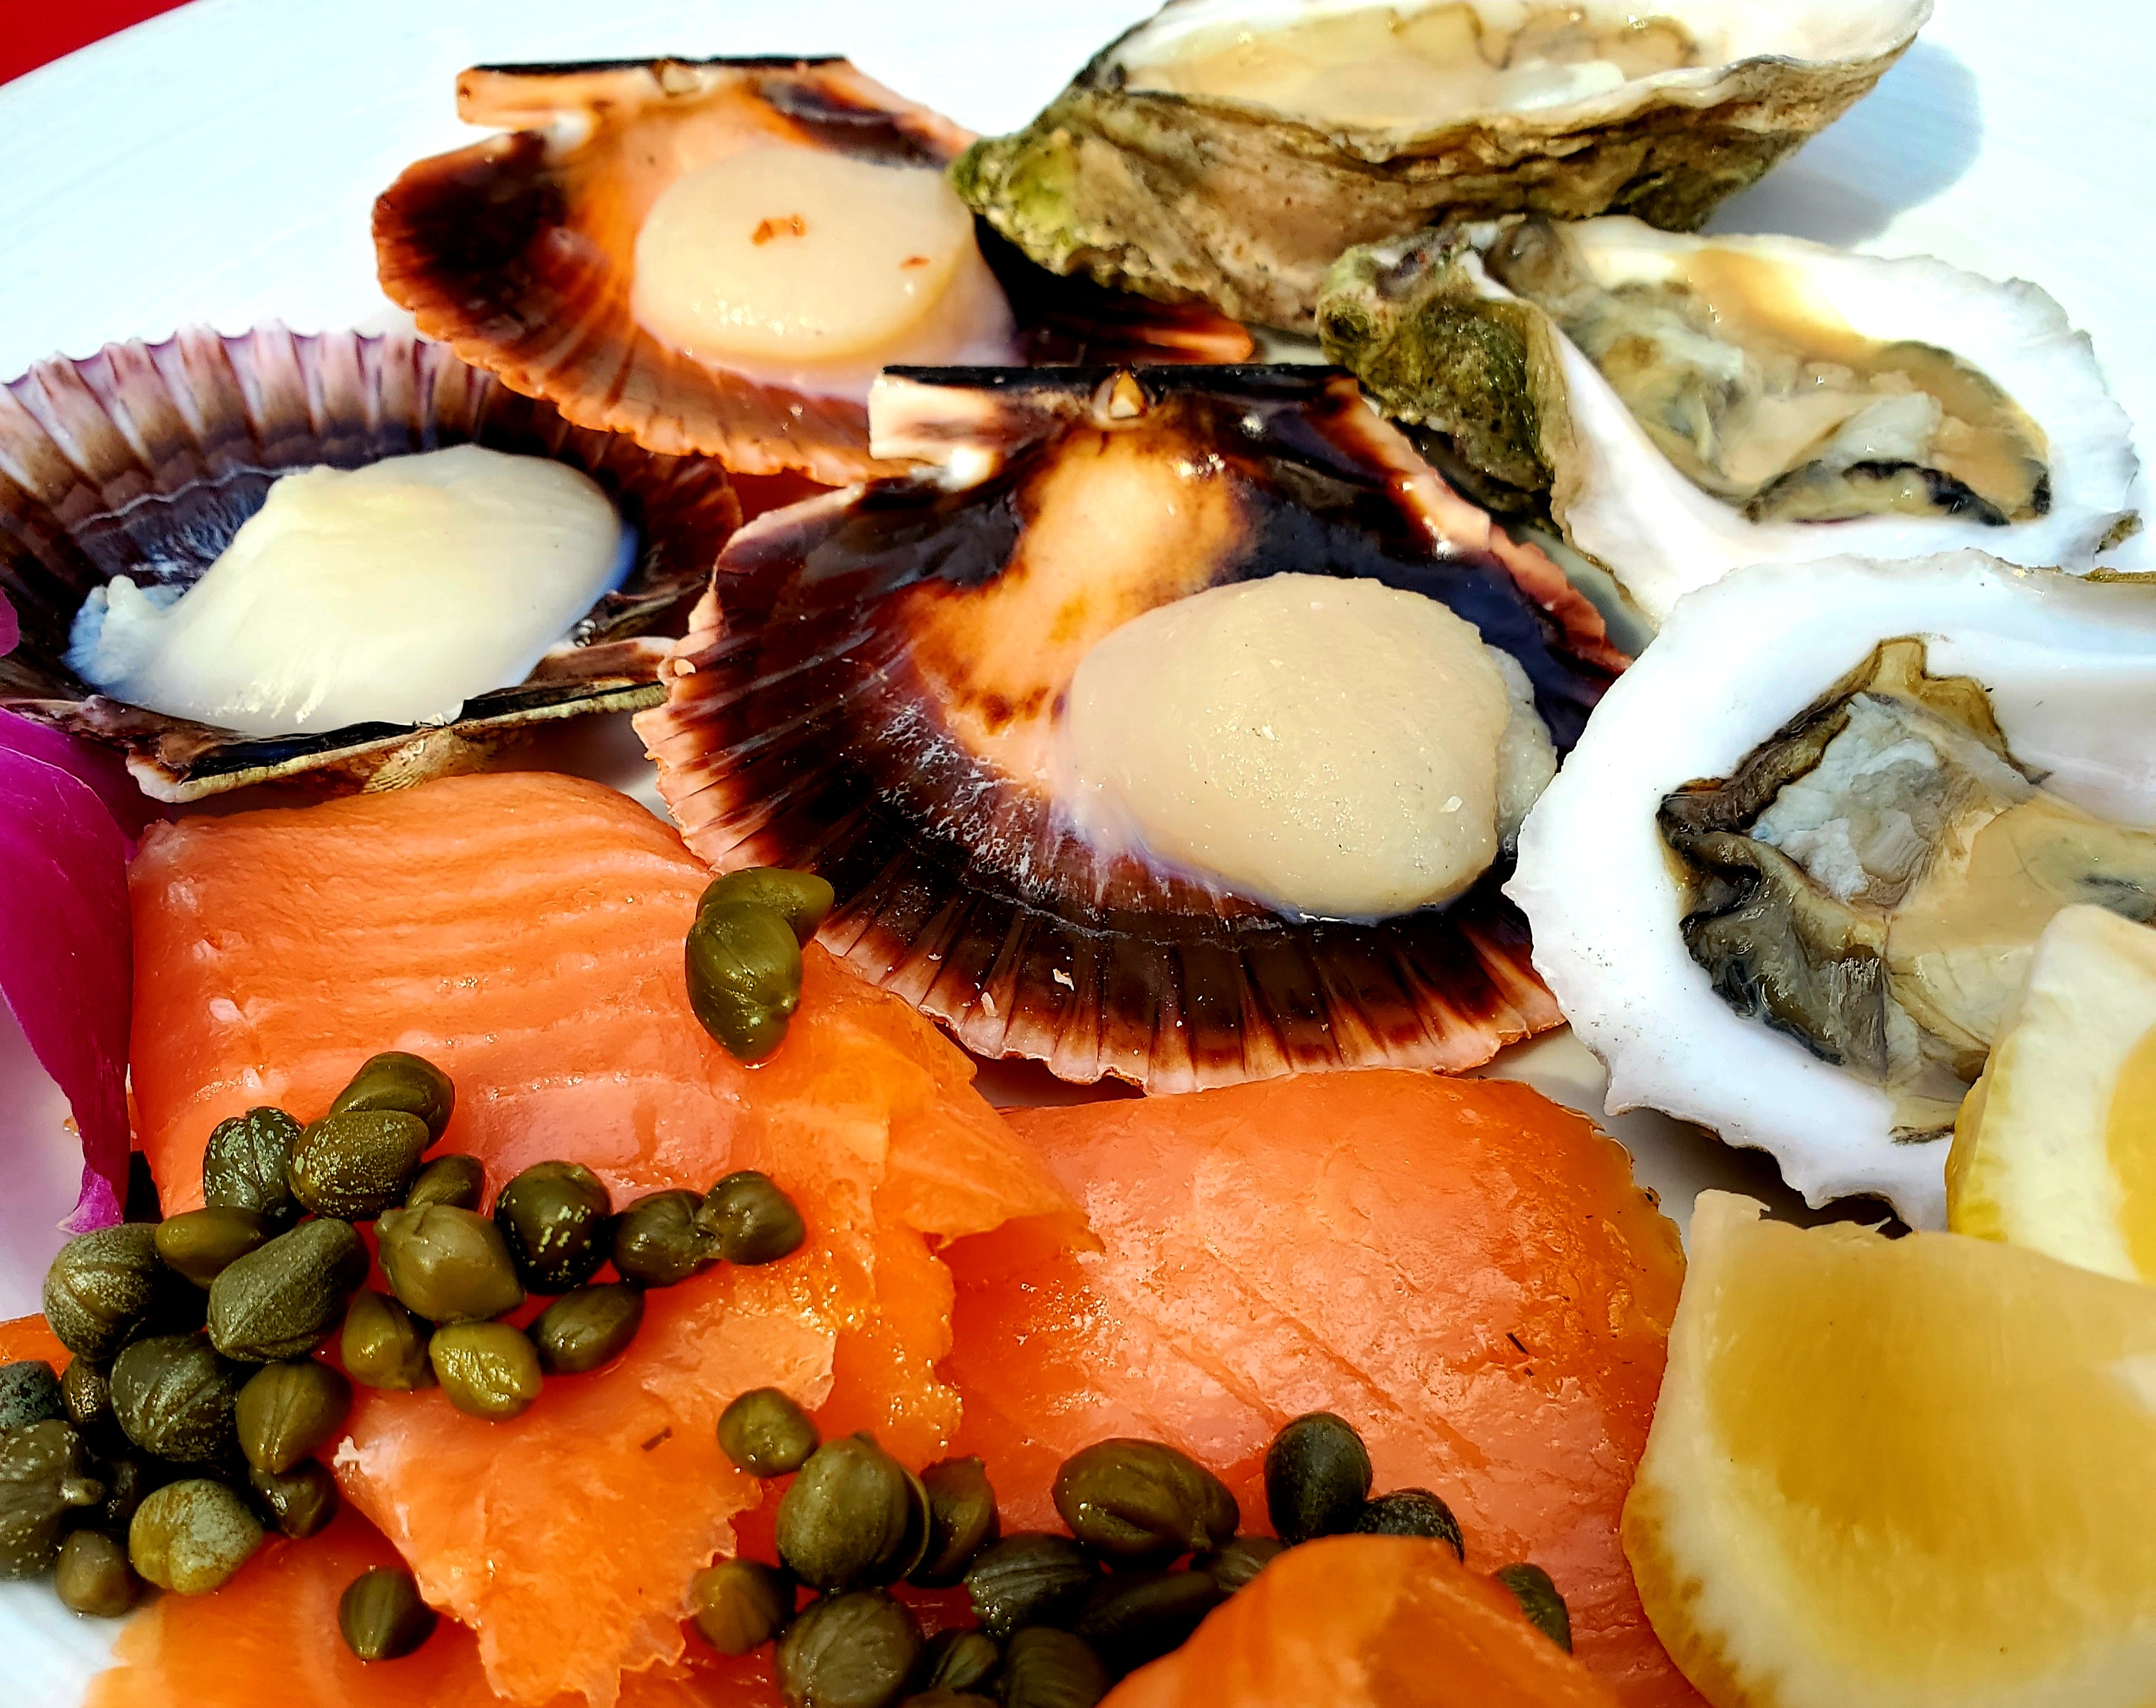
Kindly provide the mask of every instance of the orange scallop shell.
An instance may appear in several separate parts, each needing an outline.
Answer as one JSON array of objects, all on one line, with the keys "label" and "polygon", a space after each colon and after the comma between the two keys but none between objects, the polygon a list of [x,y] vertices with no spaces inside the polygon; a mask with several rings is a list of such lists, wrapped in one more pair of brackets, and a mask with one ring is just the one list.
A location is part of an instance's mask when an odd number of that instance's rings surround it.
[{"label": "orange scallop shell", "polygon": [[[779,141],[914,165],[947,166],[973,139],[969,131],[875,84],[841,59],[632,62],[470,69],[458,79],[458,112],[467,122],[503,127],[506,133],[411,166],[375,204],[374,233],[381,283],[422,331],[522,393],[547,399],[577,424],[627,434],[654,451],[713,454],[742,474],[797,470],[832,485],[898,469],[870,455],[865,408],[853,399],[797,394],[701,362],[660,342],[635,321],[629,300],[636,235],[655,199],[679,173],[749,144]],[[1011,298],[1029,362],[1239,361],[1251,351],[1249,334],[1209,310],[1161,305],[1043,272],[982,226],[981,246]]]}]

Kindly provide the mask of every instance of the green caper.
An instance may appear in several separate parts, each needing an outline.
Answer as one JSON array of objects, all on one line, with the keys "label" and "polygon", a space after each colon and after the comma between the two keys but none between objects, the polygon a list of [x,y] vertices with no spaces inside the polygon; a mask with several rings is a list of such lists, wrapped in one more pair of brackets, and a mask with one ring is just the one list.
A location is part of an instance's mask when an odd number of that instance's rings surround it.
[{"label": "green caper", "polygon": [[129,1563],[126,1548],[112,1536],[95,1530],[80,1530],[68,1536],[59,1548],[54,1569],[54,1587],[60,1602],[75,1613],[115,1618],[130,1611],[139,1594],[140,1582]]},{"label": "green caper", "polygon": [[738,1395],[722,1412],[716,1428],[722,1450],[737,1468],[756,1477],[771,1477],[798,1472],[817,1449],[819,1439],[815,1426],[799,1406],[779,1389],[762,1387]]},{"label": "green caper", "polygon": [[393,1110],[357,1110],[329,1115],[305,1127],[294,1147],[288,1172],[294,1196],[315,1214],[352,1220],[369,1219],[403,1200],[418,1171],[421,1155],[432,1140],[426,1122],[418,1116]]},{"label": "green caper", "polygon": [[834,1590],[895,1582],[916,1562],[927,1536],[927,1492],[905,1467],[865,1436],[855,1435],[825,1443],[811,1454],[780,1501],[775,1526],[780,1559],[812,1588]]},{"label": "green caper", "polygon": [[261,1105],[219,1123],[211,1134],[203,1157],[203,1197],[207,1207],[244,1209],[264,1215],[277,1226],[287,1225],[299,1218],[301,1208],[291,1192],[287,1172],[292,1152],[303,1129],[285,1110]]},{"label": "green caper", "polygon": [[153,1488],[169,1480],[177,1468],[146,1456],[124,1454],[96,1460],[95,1473],[105,1489],[105,1499],[90,1521],[116,1536],[123,1536],[141,1502]]},{"label": "green caper", "polygon": [[1061,1465],[1052,1490],[1056,1507],[1074,1535],[1096,1552],[1119,1561],[1163,1558],[1215,1548],[1236,1534],[1240,1517],[1234,1498],[1219,1480],[1188,1456],[1159,1442],[1114,1438],[1082,1449]]},{"label": "green caper", "polygon": [[340,1357],[347,1375],[354,1381],[377,1389],[408,1390],[434,1385],[426,1341],[432,1330],[395,1298],[369,1290],[355,1293],[348,1307],[340,1337]]},{"label": "green caper", "polygon": [[983,1551],[968,1567],[963,1580],[973,1610],[987,1635],[1000,1643],[1022,1627],[1068,1623],[1102,1573],[1098,1562],[1071,1537],[1049,1532],[1024,1532],[1006,1536]]},{"label": "green caper", "polygon": [[696,1193],[681,1190],[666,1190],[647,1194],[634,1201],[615,1220],[612,1252],[613,1265],[624,1280],[647,1288],[676,1285],[716,1261],[717,1254],[708,1238],[696,1226],[695,1218],[701,1202]]},{"label": "green caper", "polygon": [[91,1475],[88,1452],[79,1433],[67,1422],[46,1420],[0,1434],[0,1581],[38,1576],[52,1568],[65,1529],[82,1509],[96,1506],[105,1497],[104,1486]]},{"label": "green caper", "polygon": [[812,1604],[789,1623],[777,1651],[775,1669],[782,1695],[790,1708],[888,1708],[900,1700],[920,1659],[924,1641],[911,1612],[880,1589],[869,1589],[827,1596]]},{"label": "green caper", "polygon": [[495,1221],[478,1213],[432,1203],[413,1209],[385,1211],[375,1223],[382,1268],[394,1298],[418,1316],[437,1323],[490,1320],[521,1306],[525,1295],[509,1246]]},{"label": "green caper", "polygon": [[418,1056],[393,1050],[371,1057],[331,1103],[329,1113],[393,1111],[416,1116],[426,1123],[430,1143],[439,1140],[448,1124],[455,1103],[454,1085],[444,1071]]},{"label": "green caper", "polygon": [[1573,1649],[1568,1605],[1547,1572],[1532,1563],[1522,1562],[1498,1567],[1490,1575],[1513,1595],[1527,1619],[1568,1654]]},{"label": "green caper", "polygon": [[168,1484],[145,1498],[129,1527],[128,1553],[135,1571],[151,1583],[181,1594],[201,1593],[219,1587],[244,1563],[263,1541],[263,1527],[239,1495],[222,1482],[198,1477]]},{"label": "green caper", "polygon": [[74,1355],[106,1360],[155,1315],[167,1289],[167,1275],[157,1255],[152,1226],[126,1223],[81,1235],[64,1244],[51,1263],[43,1283],[42,1307],[51,1331]]},{"label": "green caper", "polygon": [[116,1419],[128,1439],[145,1452],[177,1463],[194,1464],[214,1462],[227,1455],[234,1439],[236,1402],[242,1374],[215,1350],[195,1336],[164,1336],[136,1341],[121,1351],[111,1367],[111,1393]]},{"label": "green caper", "polygon": [[721,1179],[705,1198],[696,1216],[696,1226],[710,1239],[718,1255],[731,1263],[750,1265],[767,1264],[785,1257],[798,1248],[805,1238],[805,1224],[793,1201],[767,1176],[753,1170],[737,1172]]},{"label": "green caper", "polygon": [[0,1365],[0,1429],[25,1428],[40,1422],[64,1419],[68,1416],[60,1381],[49,1365],[41,1360],[29,1359]]},{"label": "green caper", "polygon": [[328,1365],[310,1360],[270,1364],[257,1371],[239,1391],[235,1413],[239,1444],[249,1466],[276,1474],[285,1474],[340,1434],[352,1401],[352,1385],[346,1377]]},{"label": "green caper", "polygon": [[248,1480],[259,1507],[282,1536],[301,1541],[321,1532],[336,1515],[340,1499],[334,1477],[318,1460],[306,1459],[282,1475],[250,1468]]},{"label": "green caper", "polygon": [[928,1639],[921,1670],[929,1689],[965,1694],[986,1685],[1001,1664],[1001,1653],[996,1644],[979,1630],[953,1627]]},{"label": "green caper", "polygon": [[523,1170],[503,1187],[494,1203],[493,1217],[505,1238],[525,1288],[538,1294],[562,1294],[583,1283],[607,1259],[610,1250],[610,1198],[603,1183],[587,1167],[572,1162],[546,1162]]},{"label": "green caper", "polygon": [[941,1685],[932,1686],[903,1698],[898,1708],[996,1708],[996,1699],[993,1696],[972,1691],[963,1691]]},{"label": "green caper", "polygon": [[1445,1502],[1426,1490],[1411,1489],[1390,1492],[1369,1500],[1360,1511],[1353,1527],[1356,1533],[1423,1537],[1443,1541],[1451,1546],[1456,1556],[1464,1560],[1464,1538],[1456,1519]]},{"label": "green caper", "polygon": [[620,1355],[633,1341],[643,1318],[644,1298],[638,1288],[622,1283],[590,1285],[577,1288],[552,1302],[530,1326],[542,1370],[550,1374],[581,1374],[597,1370]]},{"label": "green caper", "polygon": [[429,1356],[436,1377],[451,1403],[462,1412],[501,1422],[521,1414],[538,1396],[543,1382],[537,1352],[523,1331],[500,1322],[465,1322],[437,1328],[429,1342]]},{"label": "green caper", "polygon": [[303,1223],[226,1267],[212,1283],[208,1295],[210,1339],[225,1356],[259,1363],[303,1357],[321,1342],[341,1320],[348,1299],[363,1281],[369,1267],[367,1252],[351,1223],[333,1218],[320,1218]]},{"label": "green caper", "polygon": [[736,1558],[723,1561],[697,1574],[690,1587],[690,1616],[701,1634],[721,1654],[732,1656],[743,1655],[772,1640],[793,1617],[796,1593],[793,1579],[784,1571],[756,1561]]},{"label": "green caper", "polygon": [[1265,1454],[1264,1473],[1269,1516],[1277,1536],[1291,1545],[1319,1536],[1343,1533],[1353,1528],[1372,1484],[1372,1467],[1360,1435],[1342,1419],[1330,1413],[1315,1412],[1294,1418],[1278,1433]]},{"label": "green caper", "polygon": [[1286,1549],[1286,1545],[1270,1536],[1239,1536],[1219,1549],[1195,1557],[1191,1568],[1210,1576],[1224,1593],[1231,1594],[1245,1587]]},{"label": "green caper", "polygon": [[925,1587],[947,1587],[958,1584],[973,1558],[999,1535],[999,1519],[995,1494],[979,1458],[947,1460],[926,1468],[920,1475],[930,1504],[930,1534],[927,1551],[909,1579]]},{"label": "green caper", "polygon": [[1103,1662],[1083,1639],[1060,1629],[1034,1626],[1015,1634],[1007,1649],[1000,1689],[1003,1708],[1092,1708],[1106,1695],[1111,1681]]},{"label": "green caper", "polygon": [[439,1616],[422,1598],[413,1573],[399,1567],[377,1567],[362,1572],[344,1591],[338,1603],[338,1628],[347,1649],[363,1663],[392,1660],[415,1653],[433,1634]]},{"label": "green caper", "polygon": [[698,913],[746,905],[766,908],[778,913],[787,922],[799,944],[805,947],[828,915],[835,900],[832,885],[815,874],[781,868],[751,868],[724,875],[708,885],[699,900]]},{"label": "green caper", "polygon": [[453,1153],[432,1159],[422,1164],[405,1196],[404,1207],[412,1209],[436,1203],[475,1211],[484,1196],[484,1167],[476,1157]]},{"label": "green caper", "polygon": [[1118,1677],[1181,1646],[1209,1613],[1227,1597],[1209,1573],[1195,1571],[1124,1571],[1110,1574],[1094,1587],[1072,1621],[1071,1630],[1088,1643],[1111,1673]]},{"label": "green caper", "polygon": [[207,1289],[225,1266],[264,1244],[275,1231],[267,1218],[254,1211],[224,1207],[214,1207],[182,1213],[156,1224],[152,1238],[156,1251],[162,1262],[199,1288]]},{"label": "green caper", "polygon": [[685,943],[685,971],[690,1007],[705,1030],[739,1060],[757,1061],[770,1055],[784,1039],[790,1018],[798,1006],[803,973],[801,946],[786,916],[768,905],[738,903],[700,910]]},{"label": "green caper", "polygon": [[105,1367],[96,1361],[78,1356],[72,1358],[60,1379],[63,1401],[67,1417],[80,1429],[90,1434],[101,1434],[113,1419],[109,1378]]}]

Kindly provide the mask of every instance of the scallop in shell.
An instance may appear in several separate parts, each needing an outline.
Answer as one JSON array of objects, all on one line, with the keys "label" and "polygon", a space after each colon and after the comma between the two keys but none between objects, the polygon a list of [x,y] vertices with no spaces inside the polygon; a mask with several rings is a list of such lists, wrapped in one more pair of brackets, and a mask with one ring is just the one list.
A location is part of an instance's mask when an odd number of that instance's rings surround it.
[{"label": "scallop in shell", "polygon": [[1606,696],[1569,763],[1527,818],[1509,894],[1532,921],[1535,962],[1576,1031],[1609,1069],[1609,1110],[1650,1106],[1713,1127],[1728,1143],[1767,1148],[1810,1201],[1875,1193],[1916,1226],[1941,1225],[1950,1127],[2046,921],[2064,905],[2091,901],[2140,921],[2156,911],[2156,592],[2136,583],[2089,581],[1965,552],[1890,566],[1847,558],[1743,569],[1681,601],[1651,645]]},{"label": "scallop in shell", "polygon": [[[723,469],[708,459],[657,455],[619,437],[584,430],[410,335],[300,336],[274,326],[232,337],[192,329],[161,345],[115,344],[85,361],[49,360],[0,392],[0,587],[20,621],[20,643],[0,660],[0,705],[119,747],[146,794],[180,802],[259,782],[300,776],[336,787],[386,787],[472,766],[523,728],[588,712],[634,709],[659,698],[656,674],[682,605],[701,587],[741,510]],[[124,575],[144,588],[189,587],[206,572],[283,474],[323,464],[347,469],[396,456],[468,444],[561,461],[595,480],[637,536],[627,578],[594,604],[520,685],[469,697],[452,721],[424,728],[376,723],[302,735],[251,736],[125,704],[93,692],[67,664],[72,626],[90,594]]]},{"label": "scallop in shell", "polygon": [[[941,177],[971,134],[868,79],[841,59],[624,62],[468,69],[457,81],[459,116],[507,132],[409,167],[376,203],[374,231],[381,283],[420,328],[517,391],[548,400],[578,424],[624,433],[660,452],[711,454],[746,474],[798,469],[829,485],[890,469],[869,456],[865,398],[875,372],[896,361],[1239,360],[1250,351],[1247,333],[1213,315],[1126,301],[1040,274],[993,238],[981,243]],[[713,283],[732,268],[762,294],[731,300]],[[809,251],[808,244],[871,223],[854,249]],[[833,300],[814,321],[798,300],[828,279]],[[679,277],[681,296],[646,296],[654,279]],[[870,264],[879,244],[898,244],[891,271]],[[844,347],[831,359],[798,352],[816,340]],[[889,275],[885,296],[861,289]]]},{"label": "scallop in shell", "polygon": [[1466,1069],[1558,1018],[1530,969],[1521,919],[1499,893],[1503,852],[1453,901],[1378,917],[1327,917],[1267,905],[1236,885],[1088,833],[1055,761],[1075,680],[1112,637],[1284,572],[1417,594],[1496,649],[1548,751],[1568,750],[1621,659],[1591,608],[1541,552],[1516,544],[1440,482],[1342,375],[1313,368],[1155,368],[887,374],[872,400],[877,452],[930,465],[759,517],[732,541],[668,671],[668,703],[638,720],[667,800],[691,848],[720,868],[769,864],[817,869],[839,896],[823,936],[860,972],[914,1000],[980,1054],[1033,1055],[1073,1080],[1112,1075],[1163,1090],[1299,1070],[1379,1064]]}]

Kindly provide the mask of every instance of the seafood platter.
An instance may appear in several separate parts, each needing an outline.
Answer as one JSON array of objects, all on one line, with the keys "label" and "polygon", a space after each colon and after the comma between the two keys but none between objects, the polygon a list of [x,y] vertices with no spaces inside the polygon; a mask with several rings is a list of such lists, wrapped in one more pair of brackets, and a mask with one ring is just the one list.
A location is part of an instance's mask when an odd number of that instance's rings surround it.
[{"label": "seafood platter", "polygon": [[[0,396],[0,1676],[11,1700],[111,1708],[2148,1708],[2156,1704],[2156,586],[2113,325],[2090,335],[2018,251],[1991,265],[1760,228],[1773,192],[1941,49],[1930,0],[1178,0],[1109,21],[995,127],[873,71],[892,33],[773,42],[783,16],[604,54],[509,23],[423,95],[442,146],[386,156],[333,241],[364,255],[365,314],[141,320],[23,362]],[[1551,1096],[1548,1051],[1590,1068]]]}]

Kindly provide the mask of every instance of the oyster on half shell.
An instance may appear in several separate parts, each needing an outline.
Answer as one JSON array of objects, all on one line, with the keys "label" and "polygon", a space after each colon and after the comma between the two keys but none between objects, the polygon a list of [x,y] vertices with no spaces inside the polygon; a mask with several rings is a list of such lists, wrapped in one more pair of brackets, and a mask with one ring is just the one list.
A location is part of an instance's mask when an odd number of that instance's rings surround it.
[{"label": "oyster on half shell", "polygon": [[1628,212],[1667,228],[1691,228],[1869,90],[1929,18],[1931,0],[1795,0],[1784,6],[1660,0],[1651,5],[1522,3],[1522,0],[1174,0],[1110,45],[1023,131],[975,144],[953,176],[967,202],[1039,264],[1172,302],[1206,300],[1240,321],[1306,331],[1327,267],[1348,247],[1402,236],[1435,222],[1527,210],[1568,218]]},{"label": "oyster on half shell", "polygon": [[2090,341],[2043,291],[2023,281],[1998,282],[1925,258],[1878,259],[1786,238],[1671,234],[1620,217],[1563,224],[1530,217],[1437,229],[1344,254],[1329,276],[1318,315],[1327,354],[1354,370],[1385,413],[1435,439],[1474,475],[1470,487],[1502,508],[1543,503],[1573,546],[1607,569],[1651,620],[1685,593],[1741,565],[1849,553],[1887,561],[1971,546],[2015,562],[2082,572],[2138,526],[2131,495],[2138,465],[2125,414],[2110,396]]},{"label": "oyster on half shell", "polygon": [[2090,902],[2137,921],[2156,916],[2156,590],[2014,567],[1969,551],[1897,565],[1844,559],[1743,569],[1681,601],[1652,644],[1606,698],[1568,765],[1527,817],[1510,894],[1530,917],[1537,963],[1575,1029],[1609,1068],[1609,1110],[1650,1105],[1715,1128],[1728,1143],[1766,1147],[1810,1201],[1877,1193],[1916,1226],[1943,1222],[1947,1139],[2046,921],[2064,905]]}]

